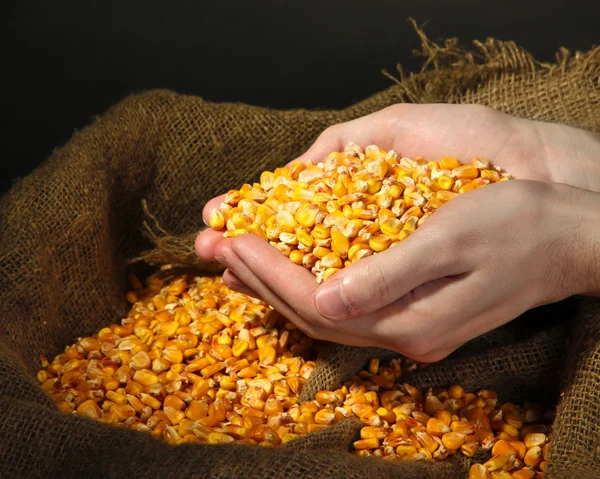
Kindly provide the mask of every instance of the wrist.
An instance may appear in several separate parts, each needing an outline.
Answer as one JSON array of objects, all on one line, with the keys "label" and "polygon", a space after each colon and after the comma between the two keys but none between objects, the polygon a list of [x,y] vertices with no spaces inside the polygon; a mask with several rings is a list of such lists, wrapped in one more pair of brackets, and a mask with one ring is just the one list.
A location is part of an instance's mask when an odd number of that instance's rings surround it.
[{"label": "wrist", "polygon": [[585,226],[582,230],[584,234],[587,247],[585,252],[587,269],[584,273],[588,279],[585,290],[581,294],[596,296],[600,296],[600,193],[588,191],[584,191],[584,196],[587,196],[587,213],[585,217]]},{"label": "wrist", "polygon": [[596,192],[600,192],[600,134],[564,125],[541,122],[534,122],[549,170],[551,182],[563,183]]},{"label": "wrist", "polygon": [[554,215],[554,219],[562,231],[562,240],[555,242],[555,248],[552,253],[562,265],[562,279],[559,279],[561,299],[575,295],[581,295],[600,296],[600,193],[595,192],[565,185],[553,185],[558,205]]}]

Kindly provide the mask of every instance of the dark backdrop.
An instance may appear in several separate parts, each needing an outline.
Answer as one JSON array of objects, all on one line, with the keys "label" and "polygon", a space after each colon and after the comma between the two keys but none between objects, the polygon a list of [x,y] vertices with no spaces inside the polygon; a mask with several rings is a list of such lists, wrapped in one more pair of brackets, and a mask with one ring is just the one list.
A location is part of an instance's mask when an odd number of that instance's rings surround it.
[{"label": "dark backdrop", "polygon": [[4,152],[0,159],[0,193],[10,186],[14,178],[27,174],[80,128],[129,93],[163,87],[198,95],[213,101],[237,101],[279,108],[341,108],[391,84],[380,72],[383,67],[393,71],[397,61],[413,71],[421,62],[410,53],[419,46],[418,38],[406,20],[412,15],[432,38],[458,36],[463,45],[488,36],[515,41],[532,51],[538,59],[550,61],[560,45],[583,50],[600,41],[600,2],[588,0],[559,1],[555,0],[423,0],[419,1],[377,0],[251,0],[192,1],[188,0],[116,0],[92,1],[5,0],[2,5],[3,30],[9,34],[2,76],[9,82],[0,92]]}]

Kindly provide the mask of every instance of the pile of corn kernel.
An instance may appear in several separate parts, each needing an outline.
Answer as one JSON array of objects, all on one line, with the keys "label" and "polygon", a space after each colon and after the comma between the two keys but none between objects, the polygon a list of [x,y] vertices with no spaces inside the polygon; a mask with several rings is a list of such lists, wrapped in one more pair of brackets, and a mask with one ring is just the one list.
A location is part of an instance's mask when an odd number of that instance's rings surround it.
[{"label": "pile of corn kernel", "polygon": [[215,230],[225,229],[224,237],[232,237],[249,233],[268,241],[296,264],[304,266],[315,274],[318,282],[324,281],[343,268],[365,257],[387,250],[405,239],[442,205],[456,196],[492,183],[509,180],[510,176],[483,159],[475,158],[471,164],[462,164],[454,158],[441,158],[439,162],[399,157],[395,151],[385,151],[372,144],[364,150],[350,142],[344,152],[334,152],[316,164],[296,161],[284,168],[278,168],[273,172],[263,172],[259,183],[243,185],[240,189],[228,191],[219,209],[210,211],[209,224]]},{"label": "pile of corn kernel", "polygon": [[192,443],[224,444],[231,443],[278,446],[305,434],[323,429],[348,417],[358,417],[363,424],[361,438],[353,443],[354,455],[381,457],[386,460],[437,461],[457,452],[472,457],[480,449],[491,451],[492,459],[471,468],[470,478],[543,478],[547,458],[552,417],[536,406],[521,408],[511,403],[499,404],[495,393],[488,390],[471,393],[456,385],[443,389],[423,391],[400,381],[405,373],[414,369],[416,364],[403,359],[396,359],[382,364],[374,357],[366,368],[334,391],[319,391],[314,400],[300,403],[299,393],[315,367],[318,345],[291,323],[260,301],[228,289],[219,279],[185,275],[165,281],[152,275],[145,286],[134,276],[130,277],[132,289],[126,296],[133,306],[127,317],[89,337],[81,338],[51,362],[44,358],[36,378],[61,411],[148,433],[171,444]]}]

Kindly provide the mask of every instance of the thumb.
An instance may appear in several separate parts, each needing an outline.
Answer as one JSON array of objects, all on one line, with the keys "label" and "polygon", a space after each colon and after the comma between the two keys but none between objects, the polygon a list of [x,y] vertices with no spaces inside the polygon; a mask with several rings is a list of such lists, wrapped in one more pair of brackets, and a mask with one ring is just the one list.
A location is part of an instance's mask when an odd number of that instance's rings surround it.
[{"label": "thumb", "polygon": [[414,233],[397,246],[375,255],[362,259],[337,273],[319,287],[316,293],[316,308],[323,317],[332,320],[344,320],[374,312],[394,302],[422,284],[447,276],[463,273],[461,265],[452,254],[442,254],[436,228],[432,228],[428,231],[420,230]]},{"label": "thumb", "polygon": [[329,127],[322,133],[308,150],[296,159],[303,162],[310,160],[320,161],[327,157],[330,153],[343,150],[349,142],[353,142],[365,147],[370,144],[376,144],[383,148],[391,148],[393,145],[393,136],[386,122],[390,113],[383,110],[363,117],[357,118],[346,122],[333,125]]},{"label": "thumb", "polygon": [[[343,150],[346,143],[346,124],[336,124],[325,129],[306,152],[293,161],[300,161],[305,163],[312,159],[316,162],[322,161],[326,156],[333,152]],[[292,163],[291,161],[288,165]]]}]

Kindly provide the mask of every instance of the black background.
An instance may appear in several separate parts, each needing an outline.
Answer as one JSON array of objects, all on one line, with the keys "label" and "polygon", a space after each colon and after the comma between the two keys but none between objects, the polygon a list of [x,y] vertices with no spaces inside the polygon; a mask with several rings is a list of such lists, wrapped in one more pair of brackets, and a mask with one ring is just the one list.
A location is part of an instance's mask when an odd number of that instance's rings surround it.
[{"label": "black background", "polygon": [[412,54],[420,41],[406,19],[412,15],[432,39],[457,36],[463,45],[491,36],[506,40],[512,40],[532,51],[539,60],[550,62],[560,45],[583,51],[600,42],[600,2],[588,0],[558,1],[554,0],[420,1],[365,0],[245,1],[137,0],[71,1],[28,0],[4,1],[2,7],[3,31],[9,35],[2,76],[8,80],[0,95],[4,149],[0,161],[0,192],[9,188],[14,178],[25,175],[98,114],[128,94],[154,88],[169,88],[179,92],[196,94],[213,101],[237,101],[279,108],[340,108],[391,85],[379,71],[384,68],[393,71],[398,61],[408,70],[418,70],[421,61]]}]

